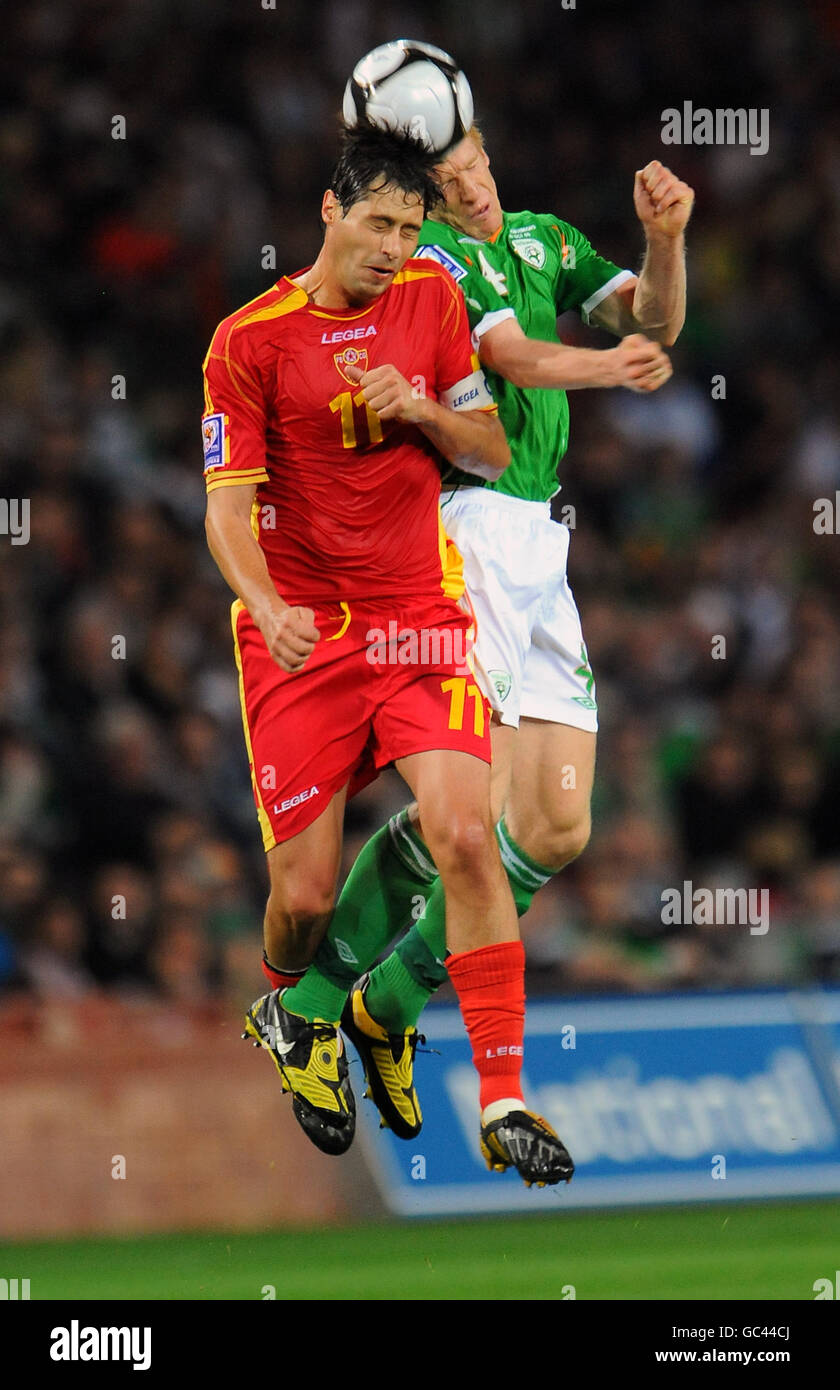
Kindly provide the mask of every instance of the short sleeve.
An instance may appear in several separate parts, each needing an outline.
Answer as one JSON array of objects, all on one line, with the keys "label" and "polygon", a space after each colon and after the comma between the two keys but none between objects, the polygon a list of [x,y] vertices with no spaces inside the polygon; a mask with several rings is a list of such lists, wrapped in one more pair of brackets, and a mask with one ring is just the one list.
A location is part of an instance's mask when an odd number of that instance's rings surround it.
[{"label": "short sleeve", "polygon": [[208,494],[219,486],[267,483],[266,452],[266,406],[258,368],[253,358],[246,329],[226,319],[217,328],[203,365],[205,406],[202,422],[205,482]]},{"label": "short sleeve", "polygon": [[457,285],[444,274],[437,278],[441,300],[441,307],[436,386],[441,403],[455,410],[482,410],[495,413],[497,407],[480,366],[473,344],[464,297]]},{"label": "short sleeve", "polygon": [[547,228],[558,250],[560,259],[555,298],[558,314],[574,308],[579,310],[583,321],[587,323],[592,312],[598,304],[622,284],[634,277],[634,272],[621,268],[598,254],[584,235],[571,225],[558,220],[548,219]]}]

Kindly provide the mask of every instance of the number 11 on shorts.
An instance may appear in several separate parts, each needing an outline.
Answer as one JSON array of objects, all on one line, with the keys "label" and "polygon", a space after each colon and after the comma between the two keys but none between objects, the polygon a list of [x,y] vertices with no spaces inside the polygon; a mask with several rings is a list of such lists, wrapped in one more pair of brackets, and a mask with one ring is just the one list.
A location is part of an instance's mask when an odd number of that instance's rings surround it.
[{"label": "number 11 on shorts", "polygon": [[474,701],[474,734],[480,738],[484,736],[484,705],[480,689],[474,684],[467,685],[465,677],[455,677],[441,682],[442,692],[450,694],[449,730],[461,730],[463,726],[466,697],[468,694]]}]

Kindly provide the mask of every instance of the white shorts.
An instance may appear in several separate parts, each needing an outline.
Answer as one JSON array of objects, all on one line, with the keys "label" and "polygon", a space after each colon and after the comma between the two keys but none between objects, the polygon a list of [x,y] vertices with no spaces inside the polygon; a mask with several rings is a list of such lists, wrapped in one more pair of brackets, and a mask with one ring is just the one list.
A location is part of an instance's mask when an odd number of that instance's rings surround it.
[{"label": "white shorts", "polygon": [[476,639],[473,657],[479,682],[502,722],[517,728],[522,717],[567,724],[594,733],[598,728],[594,680],[590,669],[577,609],[565,574],[571,533],[566,526],[551,519],[549,503],[523,500],[483,488],[466,487],[441,496],[441,514],[445,529],[463,555],[466,590],[476,619]]}]

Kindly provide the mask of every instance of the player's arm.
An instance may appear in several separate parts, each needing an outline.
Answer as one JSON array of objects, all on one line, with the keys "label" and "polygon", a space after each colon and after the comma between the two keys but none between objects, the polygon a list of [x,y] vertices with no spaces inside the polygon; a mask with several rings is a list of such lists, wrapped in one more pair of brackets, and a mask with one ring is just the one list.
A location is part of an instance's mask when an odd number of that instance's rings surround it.
[{"label": "player's arm", "polygon": [[559,389],[605,388],[620,386],[639,392],[651,392],[663,385],[671,377],[672,369],[669,359],[660,346],[637,332],[627,337],[615,348],[604,350],[569,347],[561,343],[538,340],[526,336],[515,317],[511,316],[493,324],[479,339],[479,355],[482,365],[504,377],[517,387]]},{"label": "player's arm", "polygon": [[[345,368],[361,384],[367,404],[385,421],[392,420],[417,426],[447,461],[460,469],[494,482],[500,477],[510,462],[510,451],[503,428],[495,413],[495,407],[481,373],[461,382],[445,394],[443,404],[416,393],[406,379],[393,365],[384,365],[362,374],[359,368]],[[463,401],[482,403],[483,409],[463,409]]]},{"label": "player's arm", "polygon": [[289,606],[278,593],[270,577],[263,552],[252,531],[251,516],[256,489],[255,483],[220,488],[208,494],[205,527],[210,552],[226,582],[245,605],[263,636],[270,654],[280,667],[287,672],[297,671],[304,665],[320,635],[311,609]]},{"label": "player's arm", "polygon": [[284,671],[294,672],[303,666],[319,637],[312,610],[288,605],[278,593],[270,577],[263,552],[252,530],[251,516],[256,490],[255,483],[218,487],[208,494],[205,527],[210,552],[226,582],[245,605],[263,636],[270,654]]},{"label": "player's arm", "polygon": [[257,487],[268,480],[265,446],[266,410],[259,364],[246,336],[240,333],[234,316],[218,326],[204,361],[205,411],[201,421],[204,444],[204,474],[207,491],[206,533],[209,550],[226,582],[245,605],[260,630],[272,657],[285,672],[297,671],[305,663],[319,637],[311,609],[291,608],[277,592],[251,522]]},{"label": "player's arm", "polygon": [[647,245],[643,266],[637,279],[625,282],[595,308],[590,315],[591,322],[619,336],[640,332],[668,346],[675,343],[685,320],[686,288],[684,231],[693,209],[694,191],[658,161],[652,161],[635,175],[634,206],[645,231]]}]

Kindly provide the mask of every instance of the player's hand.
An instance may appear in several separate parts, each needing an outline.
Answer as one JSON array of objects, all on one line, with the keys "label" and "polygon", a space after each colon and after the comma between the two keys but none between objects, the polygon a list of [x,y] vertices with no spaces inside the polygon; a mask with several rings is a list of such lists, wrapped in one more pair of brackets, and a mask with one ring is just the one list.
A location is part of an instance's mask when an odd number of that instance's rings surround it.
[{"label": "player's hand", "polygon": [[288,607],[273,611],[259,625],[270,655],[285,672],[292,673],[301,670],[321,636],[314,622],[315,612],[307,607]]},{"label": "player's hand", "polygon": [[612,358],[613,384],[638,392],[651,392],[660,388],[674,373],[669,357],[660,345],[637,333],[623,338],[616,348],[607,350]]},{"label": "player's hand", "polygon": [[345,374],[361,385],[366,403],[384,421],[394,420],[406,423],[416,423],[422,414],[423,401],[416,395],[407,379],[391,364],[374,368],[366,372],[357,367],[345,367]]},{"label": "player's hand", "polygon": [[684,231],[690,217],[694,201],[694,190],[658,161],[653,160],[635,174],[634,195],[634,206],[647,234],[675,237]]}]

